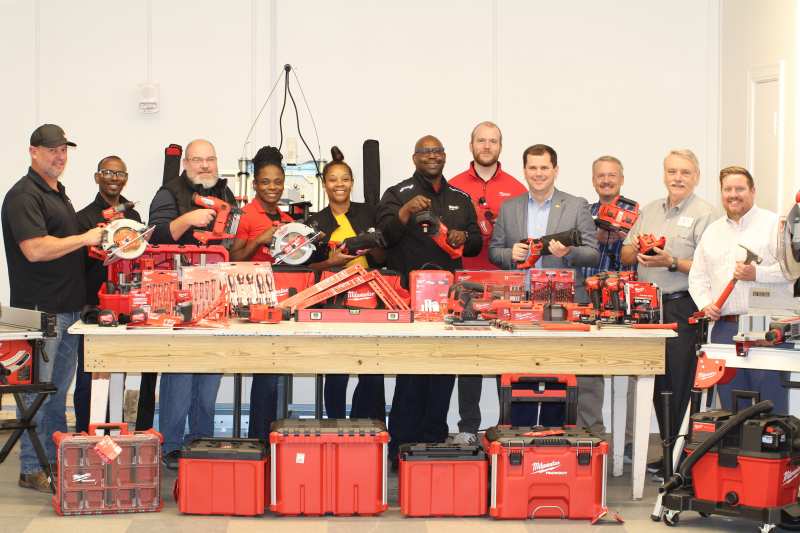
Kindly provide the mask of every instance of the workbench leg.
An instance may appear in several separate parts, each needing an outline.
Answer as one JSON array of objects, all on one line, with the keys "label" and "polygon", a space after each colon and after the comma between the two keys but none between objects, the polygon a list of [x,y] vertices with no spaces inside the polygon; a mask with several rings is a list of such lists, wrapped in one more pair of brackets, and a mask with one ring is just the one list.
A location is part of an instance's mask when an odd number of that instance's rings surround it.
[{"label": "workbench leg", "polygon": [[96,373],[92,380],[90,412],[89,424],[99,424],[105,422],[109,396],[110,374],[102,374],[100,378]]},{"label": "workbench leg", "polygon": [[646,470],[647,456],[649,441],[651,420],[653,408],[654,375],[634,377],[635,389],[634,430],[632,477],[632,496],[634,500],[642,499]]},{"label": "workbench leg", "polygon": [[627,405],[628,376],[612,376],[611,383],[612,394],[611,411],[612,423],[613,467],[612,474],[615,478],[623,475],[625,436],[626,427]]},{"label": "workbench leg", "polygon": [[123,422],[124,394],[124,387],[126,375],[125,373],[112,373],[110,378],[109,387],[109,400],[108,404],[109,408],[109,422]]}]

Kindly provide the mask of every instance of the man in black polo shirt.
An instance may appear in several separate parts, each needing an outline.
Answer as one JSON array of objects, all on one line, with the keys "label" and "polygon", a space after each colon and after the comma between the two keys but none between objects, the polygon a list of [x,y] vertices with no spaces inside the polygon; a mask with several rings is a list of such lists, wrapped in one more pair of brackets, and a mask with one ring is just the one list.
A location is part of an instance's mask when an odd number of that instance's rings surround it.
[{"label": "man in black polo shirt", "polygon": [[[124,204],[128,200],[120,195],[128,180],[127,167],[119,156],[111,155],[102,159],[98,164],[94,179],[99,191],[94,201],[77,213],[78,220],[81,231],[86,231],[106,221],[102,214],[104,210]],[[90,408],[92,375],[83,371],[83,339],[81,338],[73,400],[76,419],[76,431],[88,431]],[[88,258],[86,265],[86,303],[90,305],[98,305],[98,291],[107,278],[107,269],[100,260]],[[141,218],[138,212],[131,208],[126,208],[123,217],[141,222]],[[151,406],[154,402],[154,382],[151,388]],[[145,429],[152,426],[152,413],[150,423]],[[145,374],[150,377],[157,374]]]},{"label": "man in black polo shirt", "polygon": [[[68,333],[66,328],[79,319],[79,312],[85,301],[84,247],[100,244],[102,230],[95,227],[81,234],[75,211],[59,179],[63,173],[68,157],[67,146],[77,146],[68,140],[60,127],[45,123],[31,134],[29,151],[32,162],[28,173],[12,186],[4,198],[1,216],[5,251],[7,260],[12,306],[43,311],[57,314],[57,337],[46,340],[45,345],[48,361],[38,360],[40,381],[51,381],[57,388],[57,392],[49,396],[35,418],[37,432],[51,463],[55,463],[56,451],[51,435],[56,431],[67,431],[65,408],[66,392],[75,374],[79,337]],[[21,468],[19,483],[21,487],[50,492],[49,481],[40,466],[28,435],[23,433],[20,456]]]}]

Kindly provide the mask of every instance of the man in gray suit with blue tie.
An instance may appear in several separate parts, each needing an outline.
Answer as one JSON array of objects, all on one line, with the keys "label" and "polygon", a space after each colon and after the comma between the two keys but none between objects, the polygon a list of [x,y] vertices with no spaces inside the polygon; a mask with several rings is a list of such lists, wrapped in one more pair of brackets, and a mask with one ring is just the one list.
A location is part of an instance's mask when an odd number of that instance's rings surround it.
[{"label": "man in gray suit with blue tie", "polygon": [[[596,236],[596,229],[587,200],[566,193],[555,188],[555,181],[558,175],[557,154],[552,147],[538,143],[526,149],[523,154],[524,176],[529,189],[527,193],[509,199],[502,206],[489,245],[489,260],[502,269],[514,269],[516,264],[525,261],[529,253],[528,245],[519,241],[529,238],[536,238],[546,235],[576,229],[580,232],[582,240],[581,246],[566,246],[557,241],[551,241],[549,247],[550,255],[541,257],[536,263],[535,268],[569,268],[575,270],[576,290],[576,300],[584,302],[588,300],[583,284],[583,278],[580,267],[597,265],[599,258]],[[578,424],[587,427],[602,427],[602,406],[588,405],[580,401],[581,388],[590,389],[603,386],[603,377],[578,377],[579,397]],[[562,425],[561,409],[555,409],[553,404],[542,404],[539,423],[543,425]]]}]

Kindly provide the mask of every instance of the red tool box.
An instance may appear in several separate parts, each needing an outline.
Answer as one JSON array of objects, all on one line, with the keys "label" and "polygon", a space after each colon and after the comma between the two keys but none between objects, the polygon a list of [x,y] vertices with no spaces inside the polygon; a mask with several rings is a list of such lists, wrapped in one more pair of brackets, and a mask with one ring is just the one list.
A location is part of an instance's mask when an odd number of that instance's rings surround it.
[{"label": "red tool box", "polygon": [[452,272],[441,270],[417,270],[411,272],[409,276],[409,289],[411,301],[411,309],[414,313],[414,321],[442,321],[447,311],[448,290],[453,283],[454,278]]},{"label": "red tool box", "polygon": [[[160,461],[162,436],[153,429],[129,434],[126,423],[89,425],[89,434],[55,432],[53,437],[57,450],[57,474],[56,493],[51,500],[55,511],[58,515],[77,515],[160,511],[163,504],[160,493]],[[102,447],[97,447],[105,437],[93,435],[100,428],[119,429],[120,435],[109,437],[118,448],[118,455],[111,460],[102,454]]]},{"label": "red tool box", "polygon": [[585,430],[498,426],[486,431],[491,473],[489,515],[502,519],[553,518],[588,519],[594,523],[606,514],[606,463],[608,443]]},{"label": "red tool box", "polygon": [[427,516],[481,516],[487,514],[488,474],[488,464],[486,454],[480,445],[464,445],[419,443],[401,445],[399,452],[399,496],[401,513],[406,516],[418,517]]},{"label": "red tool box", "polygon": [[285,419],[273,423],[269,439],[271,448],[271,490],[270,511],[286,515],[374,515],[387,510],[387,450],[388,434],[382,422],[364,419],[336,420],[305,420]]},{"label": "red tool box", "polygon": [[511,407],[513,403],[527,403],[550,402],[565,403],[565,425],[575,425],[577,420],[577,404],[578,400],[577,381],[575,375],[506,374],[502,374],[500,380],[500,424],[511,424]]},{"label": "red tool box", "polygon": [[180,512],[190,514],[250,516],[263,514],[269,495],[267,472],[269,468],[269,457],[265,444],[260,439],[242,439],[204,438],[195,440],[183,447],[179,461],[178,476],[175,487],[175,493]]}]

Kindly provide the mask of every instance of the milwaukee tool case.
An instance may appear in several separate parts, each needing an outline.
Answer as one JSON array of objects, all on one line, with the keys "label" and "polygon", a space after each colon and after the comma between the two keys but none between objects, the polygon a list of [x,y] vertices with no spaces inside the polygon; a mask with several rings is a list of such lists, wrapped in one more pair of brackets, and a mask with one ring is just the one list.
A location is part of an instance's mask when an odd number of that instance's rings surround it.
[{"label": "milwaukee tool case", "polygon": [[[800,420],[793,416],[763,414],[742,423],[739,432],[735,430],[707,452],[692,468],[691,475],[696,499],[725,503],[729,505],[761,508],[780,507],[796,502],[800,482],[800,441],[795,440],[800,436]],[[685,449],[689,454],[730,419],[735,412],[724,410],[714,410],[693,414],[691,422],[691,438]]]},{"label": "milwaukee tool case", "polygon": [[401,513],[406,516],[418,517],[427,516],[481,516],[487,513],[488,464],[486,454],[480,445],[465,445],[420,443],[401,445],[399,457],[399,496]]},{"label": "milwaukee tool case", "polygon": [[[162,436],[153,429],[129,434],[126,423],[90,425],[89,434],[57,432],[52,436],[57,449],[57,471],[56,493],[52,499],[53,508],[58,515],[77,515],[160,511],[163,504],[160,493],[160,462]],[[119,430],[121,434],[109,437],[118,455],[112,459],[102,455],[98,445],[105,437],[93,435],[98,427]]]},{"label": "milwaukee tool case", "polygon": [[180,458],[175,494],[180,512],[191,514],[251,516],[263,514],[268,497],[269,489],[267,474],[269,463],[268,451],[264,442],[258,439],[204,438],[195,440],[183,447]]},{"label": "milwaukee tool case", "polygon": [[606,514],[606,462],[608,443],[583,429],[556,429],[552,428],[496,426],[486,432],[491,473],[490,486],[490,516],[503,519],[552,518],[589,519],[594,523]]},{"label": "milwaukee tool case", "polygon": [[271,448],[271,497],[270,510],[278,514],[293,515],[373,515],[381,513],[387,509],[387,473],[386,468],[388,433],[383,422],[366,419],[332,420],[305,420],[285,419],[273,423],[269,439]]}]

